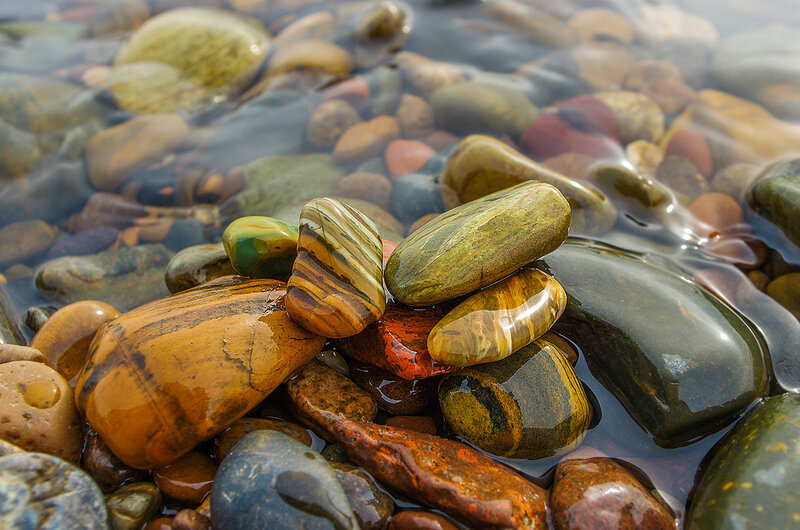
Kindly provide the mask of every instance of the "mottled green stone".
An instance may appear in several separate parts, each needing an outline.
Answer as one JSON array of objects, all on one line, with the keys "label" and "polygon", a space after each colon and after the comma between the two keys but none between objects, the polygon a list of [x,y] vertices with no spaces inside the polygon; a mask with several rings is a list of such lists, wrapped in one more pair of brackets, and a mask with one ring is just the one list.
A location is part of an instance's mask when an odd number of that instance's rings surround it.
[{"label": "mottled green stone", "polygon": [[525,182],[478,199],[453,209],[431,220],[402,241],[389,258],[385,273],[385,281],[391,293],[406,305],[419,306],[432,305],[476,290],[510,274],[525,264],[556,249],[566,238],[570,217],[569,203],[554,186],[537,182]]},{"label": "mottled green stone", "polygon": [[516,458],[537,459],[561,454],[575,448],[583,439],[588,428],[592,412],[580,382],[570,363],[557,347],[545,340],[540,338],[504,360],[472,367],[443,377],[439,386],[439,399],[444,417],[456,434],[492,454]]},{"label": "mottled green stone", "polygon": [[763,530],[779,530],[798,527],[800,519],[800,394],[788,393],[766,399],[747,414],[717,446],[699,481],[687,515],[686,529],[706,529],[749,528]]},{"label": "mottled green stone", "polygon": [[107,497],[106,503],[114,530],[137,530],[160,512],[162,505],[162,496],[157,486],[150,482],[137,482],[123,486]]},{"label": "mottled green stone", "polygon": [[748,202],[752,208],[777,226],[795,245],[800,246],[800,182],[800,158],[781,164],[769,167],[762,174],[748,197]]},{"label": "mottled green stone", "polygon": [[752,403],[767,392],[769,387],[765,360],[768,356],[762,341],[744,319],[716,297],[695,283],[668,261],[627,252],[605,245],[579,240],[569,240],[558,249],[533,265],[556,277],[568,295],[567,309],[552,330],[575,342],[584,353],[592,373],[621,403],[637,423],[650,433],[658,444],[667,447],[686,445],[731,423]]},{"label": "mottled green stone", "polygon": [[298,226],[269,217],[249,216],[240,218],[232,222],[223,233],[222,240],[226,252],[235,270],[240,274],[256,278],[271,278],[286,281],[291,274],[292,266],[297,255]]}]

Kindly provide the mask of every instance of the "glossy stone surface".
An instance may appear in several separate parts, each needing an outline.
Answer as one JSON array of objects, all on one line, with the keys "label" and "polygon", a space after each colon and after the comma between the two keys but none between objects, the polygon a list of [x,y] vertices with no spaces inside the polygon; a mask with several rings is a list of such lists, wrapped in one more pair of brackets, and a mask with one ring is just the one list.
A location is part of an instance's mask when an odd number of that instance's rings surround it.
[{"label": "glossy stone surface", "polygon": [[379,408],[391,414],[405,415],[418,413],[425,409],[435,397],[436,389],[436,381],[432,379],[405,379],[379,367],[353,360],[351,363],[350,376],[355,383],[369,394],[375,401]]},{"label": "glossy stone surface", "polygon": [[671,530],[676,527],[674,517],[626,468],[610,458],[598,457],[563,461],[556,467],[550,498],[556,528],[565,530],[583,528],[630,528]]},{"label": "glossy stone surface", "polygon": [[377,405],[371,396],[347,378],[321,362],[314,360],[305,365],[285,383],[287,393],[301,420],[329,441],[333,439],[329,434],[335,423],[343,419],[351,419],[365,421],[371,421],[377,413]]},{"label": "glossy stone surface", "polygon": [[227,226],[223,234],[222,241],[233,268],[241,275],[257,278],[271,278],[286,281],[291,273],[293,263],[297,255],[298,227],[270,217],[249,216],[237,219]]},{"label": "glossy stone surface", "polygon": [[367,423],[344,420],[335,426],[335,436],[345,447],[350,458],[385,484],[429,506],[440,509],[471,526],[492,526],[537,529],[546,529],[547,492],[527,481],[517,474],[464,444],[412,431]]},{"label": "glossy stone surface", "polygon": [[380,367],[406,379],[422,379],[453,371],[455,367],[440,364],[431,358],[427,349],[427,340],[429,333],[445,314],[441,308],[435,307],[418,310],[399,304],[389,303],[381,318],[358,334],[338,341],[342,351],[352,358]]},{"label": "glossy stone surface", "polygon": [[565,292],[555,279],[543,272],[525,269],[472,295],[453,309],[437,323],[428,336],[428,350],[432,359],[443,364],[462,367],[501,360],[545,333],[563,313],[567,301]]},{"label": "glossy stone surface", "polygon": [[[453,194],[457,204],[466,203],[526,181],[544,182],[555,186],[566,198],[572,211],[569,228],[575,233],[598,234],[607,231],[616,221],[617,213],[610,201],[600,192],[588,184],[572,179],[550,170],[528,158],[499,140],[484,135],[471,135],[460,142],[449,158],[440,180],[443,187]],[[453,201],[452,196],[448,201],[448,196],[443,192],[446,204]]]},{"label": "glossy stone surface", "polygon": [[269,394],[294,370],[312,359],[323,347],[324,339],[312,334],[293,323],[284,309],[285,283],[273,280],[250,280],[233,276],[227,276],[133,310],[103,328],[92,343],[87,364],[76,382],[76,402],[81,412],[123,462],[136,468],[149,469],[163,466],[230,425]]},{"label": "glossy stone surface", "polygon": [[211,489],[217,469],[216,464],[206,455],[198,451],[190,451],[164,467],[153,471],[153,480],[164,495],[181,503],[195,506],[201,503]]},{"label": "glossy stone surface", "polygon": [[165,273],[165,283],[172,294],[176,293],[196,286],[219,277],[236,273],[222,244],[204,244],[189,246],[178,252],[168,262]]},{"label": "glossy stone surface", "polygon": [[243,437],[250,432],[267,429],[278,431],[294,438],[305,445],[310,447],[312,444],[312,438],[306,429],[292,422],[260,418],[245,417],[238,420],[226,430],[216,436],[213,443],[214,449],[214,457],[218,464],[221,463],[236,443]]},{"label": "glossy stone surface", "polygon": [[332,462],[331,466],[336,473],[338,479],[347,495],[350,504],[362,530],[374,530],[385,529],[388,521],[394,510],[394,501],[378,487],[373,478],[365,471],[351,464]]},{"label": "glossy stone surface", "polygon": [[427,512],[415,510],[407,510],[393,515],[386,530],[457,530],[457,527],[444,516],[431,512]]},{"label": "glossy stone surface", "polygon": [[391,293],[404,304],[414,306],[432,305],[474,291],[506,276],[525,264],[556,249],[566,238],[570,216],[570,207],[562,194],[551,185],[537,182],[526,182],[496,192],[448,211],[425,224],[400,243],[388,260],[385,273],[385,281]]},{"label": "glossy stone surface", "polygon": [[107,322],[119,316],[119,312],[113,307],[103,302],[88,300],[73,303],[66,306],[53,313],[31,340],[30,346],[39,350],[47,357],[49,363],[73,386],[75,379],[85,362],[90,342],[99,328]]},{"label": "glossy stone surface", "polygon": [[357,520],[350,507],[347,497],[330,465],[317,453],[287,435],[275,431],[263,430],[248,434],[237,443],[219,468],[211,494],[211,506],[214,528],[306,528],[333,529],[354,528],[358,526]]},{"label": "glossy stone surface", "polygon": [[754,528],[774,529],[789,528],[796,525],[799,517],[798,494],[800,487],[800,395],[789,393],[768,398],[750,411],[718,445],[699,481],[687,517],[687,528],[699,528],[720,529],[743,525]]},{"label": "glossy stone surface", "polygon": [[592,373],[623,405],[635,420],[662,446],[671,447],[685,445],[727,425],[768,390],[764,351],[758,338],[743,319],[717,298],[682,275],[671,262],[662,261],[653,256],[645,257],[588,241],[570,240],[555,252],[536,262],[535,266],[557,277],[568,295],[567,309],[553,329],[578,345],[586,357]]},{"label": "glossy stone surface", "polygon": [[80,528],[88,530],[107,530],[109,522],[104,497],[92,479],[80,469],[56,457],[40,453],[15,453],[0,457],[0,525],[4,528],[39,528],[43,529]]},{"label": "glossy stone surface", "polygon": [[106,502],[113,530],[138,530],[147,522],[160,512],[162,505],[162,496],[157,486],[151,482],[139,482],[129,484],[120,488],[107,498]]},{"label": "glossy stone surface", "polygon": [[334,199],[323,198],[309,201],[301,212],[297,255],[288,284],[286,303],[287,310],[294,321],[313,332],[329,338],[347,337],[358,333],[381,316],[385,308],[385,295],[382,280],[382,242],[374,223],[357,210]]},{"label": "glossy stone surface", "polygon": [[767,294],[778,302],[787,309],[800,321],[800,273],[788,273],[780,276],[771,281],[766,288]]},{"label": "glossy stone surface", "polygon": [[748,201],[754,210],[776,225],[794,244],[800,246],[800,225],[797,221],[800,216],[800,160],[793,160],[776,166],[767,168],[761,176],[749,194]]},{"label": "glossy stone surface", "polygon": [[42,352],[34,348],[7,343],[5,344],[0,344],[0,364],[17,361],[29,361],[43,363],[49,366],[49,361]]},{"label": "glossy stone surface", "polygon": [[124,485],[133,482],[143,481],[148,477],[147,472],[131,468],[119,460],[94,430],[88,427],[84,437],[84,446],[81,461],[82,468],[93,478],[104,493],[112,493]]},{"label": "glossy stone surface", "polygon": [[582,442],[588,428],[592,412],[580,382],[568,361],[556,347],[541,338],[505,359],[488,364],[476,366],[442,377],[439,387],[439,400],[444,417],[455,433],[477,446],[493,454],[515,458],[536,459],[562,454],[573,449]]}]

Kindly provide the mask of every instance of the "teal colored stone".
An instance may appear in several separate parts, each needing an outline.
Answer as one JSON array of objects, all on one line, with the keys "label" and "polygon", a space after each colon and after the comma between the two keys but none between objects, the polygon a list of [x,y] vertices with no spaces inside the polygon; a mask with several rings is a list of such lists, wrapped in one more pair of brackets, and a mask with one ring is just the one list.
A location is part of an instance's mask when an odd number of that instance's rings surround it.
[{"label": "teal colored stone", "polygon": [[256,278],[271,278],[286,281],[291,274],[292,266],[297,255],[298,226],[269,217],[249,216],[237,219],[228,226],[222,236],[222,241],[226,252],[235,270],[240,274]]}]

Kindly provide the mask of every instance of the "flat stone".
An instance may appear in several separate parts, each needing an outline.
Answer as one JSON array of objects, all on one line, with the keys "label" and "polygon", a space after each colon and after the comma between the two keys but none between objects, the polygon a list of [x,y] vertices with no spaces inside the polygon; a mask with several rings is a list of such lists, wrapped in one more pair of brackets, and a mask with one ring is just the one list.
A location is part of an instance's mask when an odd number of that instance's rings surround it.
[{"label": "flat stone", "polygon": [[774,224],[796,245],[800,246],[800,227],[797,220],[800,215],[800,160],[792,160],[776,166],[768,167],[758,178],[748,197],[748,202],[752,208]]},{"label": "flat stone", "polygon": [[278,431],[294,438],[305,445],[310,447],[312,444],[312,437],[306,429],[292,422],[260,418],[245,417],[238,420],[226,430],[219,434],[214,439],[214,456],[217,463],[221,463],[236,443],[243,437],[250,432],[267,429]]},{"label": "flat stone", "polygon": [[0,456],[0,524],[5,528],[34,528],[48,530],[67,528],[80,528],[88,530],[105,530],[109,526],[108,515],[104,498],[94,481],[80,469],[56,457],[39,453],[19,453]]},{"label": "flat stone", "polygon": [[345,420],[336,425],[334,433],[339,442],[345,446],[349,457],[383,483],[424,504],[439,509],[472,526],[496,526],[531,529],[546,529],[547,493],[511,470],[463,444],[413,431],[368,423]]},{"label": "flat stone", "polygon": [[271,278],[286,281],[291,274],[292,266],[297,255],[297,243],[300,229],[296,226],[270,217],[250,216],[237,219],[227,226],[223,234],[222,241],[231,264],[238,274],[256,278]]},{"label": "flat stone", "polygon": [[566,305],[566,293],[554,278],[540,271],[522,270],[472,295],[449,312],[431,331],[428,337],[428,350],[431,358],[440,363],[460,367],[501,360],[545,333],[562,314]]},{"label": "flat stone", "polygon": [[515,458],[534,459],[556,456],[574,450],[584,439],[592,414],[591,408],[578,378],[569,362],[557,347],[541,338],[502,361],[471,367],[443,377],[439,387],[439,400],[444,417],[457,435],[495,455]]},{"label": "flat stone", "polygon": [[374,223],[357,210],[334,199],[323,198],[310,201],[301,212],[297,255],[288,284],[286,304],[288,313],[294,321],[315,333],[331,338],[347,337],[358,333],[381,316],[385,308],[385,295],[382,280],[382,242]]},{"label": "flat stone", "polygon": [[269,430],[250,432],[236,444],[218,470],[211,494],[211,507],[214,528],[293,528],[326,529],[358,528],[358,523],[335,472],[320,455],[296,440],[282,433]]},{"label": "flat stone", "polygon": [[165,283],[172,294],[176,293],[226,275],[236,274],[222,243],[210,244],[191,245],[176,253],[168,262],[165,273]]},{"label": "flat stone", "polygon": [[612,109],[616,120],[620,140],[625,144],[638,140],[657,142],[664,132],[664,126],[665,118],[664,113],[656,102],[645,94],[624,90],[597,92],[594,96],[602,101]]},{"label": "flat stone", "polygon": [[400,243],[388,260],[385,275],[386,284],[391,293],[404,304],[414,306],[432,305],[474,291],[508,275],[523,265],[557,248],[566,237],[570,216],[570,206],[562,194],[554,186],[538,182],[524,182],[513,187],[496,192],[448,211],[425,224]]},{"label": "flat stone", "polygon": [[720,429],[734,421],[743,411],[768,390],[764,351],[761,343],[744,319],[713,295],[679,273],[672,262],[625,252],[616,248],[590,242],[576,240],[567,242],[555,252],[536,262],[535,266],[558,278],[568,296],[567,308],[553,329],[580,347],[594,376],[618,399],[637,423],[652,435],[657,444],[666,447],[682,446]]},{"label": "flat stone", "polygon": [[385,529],[388,521],[394,510],[394,502],[391,497],[382,491],[371,476],[365,471],[351,464],[336,462],[331,462],[331,466],[334,470],[348,498],[350,504],[361,528],[365,530],[380,530]]},{"label": "flat stone", "polygon": [[292,371],[308,362],[322,349],[324,339],[312,334],[293,323],[284,309],[285,283],[273,280],[250,280],[233,276],[227,276],[130,311],[101,329],[90,347],[89,361],[77,381],[76,402],[84,416],[122,461],[135,468],[150,469],[165,465],[232,424],[274,390]]},{"label": "flat stone", "polygon": [[450,197],[443,191],[446,206],[469,202],[527,181],[537,181],[553,185],[565,196],[571,209],[570,228],[573,233],[595,234],[605,232],[616,222],[617,212],[609,200],[600,192],[588,184],[574,180],[550,170],[526,157],[511,147],[491,137],[480,135],[471,135],[461,141],[450,156],[440,179],[441,186],[449,191]]}]

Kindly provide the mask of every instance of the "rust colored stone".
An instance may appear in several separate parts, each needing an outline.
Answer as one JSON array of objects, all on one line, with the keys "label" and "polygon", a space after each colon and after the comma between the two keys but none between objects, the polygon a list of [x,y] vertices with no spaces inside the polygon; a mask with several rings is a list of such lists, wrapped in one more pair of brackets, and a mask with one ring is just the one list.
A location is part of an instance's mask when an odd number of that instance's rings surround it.
[{"label": "rust colored stone", "polygon": [[210,519],[199,513],[195,510],[189,509],[185,509],[178,512],[173,519],[171,525],[171,530],[209,530],[212,528]]},{"label": "rust colored stone", "polygon": [[83,469],[87,471],[98,484],[104,493],[112,493],[122,486],[128,483],[146,480],[147,476],[146,472],[134,469],[126,465],[116,457],[110,449],[93,429],[88,428],[85,437],[84,448],[81,462]]},{"label": "rust colored stone", "polygon": [[672,529],[676,527],[674,518],[666,508],[654,498],[646,488],[629,472],[621,465],[609,458],[574,459],[562,462],[557,466],[550,498],[556,527],[561,530],[585,528],[612,528],[621,530],[636,529]]},{"label": "rust colored stone", "polygon": [[436,426],[433,420],[430,416],[394,416],[387,419],[385,423],[388,426],[406,429],[426,434],[433,435],[437,434]]},{"label": "rust colored stone", "polygon": [[434,513],[415,510],[410,510],[394,514],[388,524],[387,530],[457,530],[457,527],[444,517]]},{"label": "rust colored stone", "polygon": [[738,224],[743,223],[743,212],[737,201],[727,194],[716,192],[710,192],[700,196],[691,203],[688,209],[690,216],[690,225],[695,233],[702,237],[714,237],[734,233]]},{"label": "rust colored stone", "polygon": [[172,523],[173,519],[169,517],[159,517],[148,522],[143,528],[143,530],[172,530]]},{"label": "rust colored stone", "polygon": [[356,123],[345,130],[336,143],[333,152],[334,158],[341,163],[352,163],[361,161],[380,154],[391,141],[399,138],[400,134],[399,126],[395,117],[382,115],[367,122]]},{"label": "rust colored stone", "polygon": [[35,348],[31,347],[17,345],[8,343],[0,344],[0,364],[17,361],[29,361],[43,363],[50,366],[49,360],[47,358],[42,352]]},{"label": "rust colored stone", "polygon": [[464,444],[404,429],[400,429],[363,422],[345,420],[336,424],[333,431],[338,441],[344,445],[349,457],[387,485],[429,506],[440,509],[465,523],[482,527],[510,527],[524,529],[547,529],[547,494],[544,490]]},{"label": "rust colored stone", "polygon": [[702,134],[696,130],[691,128],[684,128],[674,133],[670,138],[665,149],[664,156],[677,155],[687,157],[704,177],[709,178],[713,173],[713,159],[710,147]]},{"label": "rust colored stone", "polygon": [[419,141],[411,140],[398,139],[389,143],[386,148],[384,156],[387,167],[393,180],[395,183],[400,176],[417,171],[425,165],[436,153],[431,147]]},{"label": "rust colored stone", "polygon": [[217,468],[216,464],[206,455],[197,451],[191,451],[174,461],[170,464],[153,472],[153,479],[163,494],[180,502],[192,505],[199,505],[211,490]]},{"label": "rust colored stone", "polygon": [[265,429],[270,429],[279,431],[292,437],[310,447],[312,443],[312,438],[306,429],[296,424],[290,422],[259,418],[244,417],[240,419],[224,431],[215,437],[214,442],[214,456],[218,464],[221,463],[227,454],[242,437],[250,432]]}]

